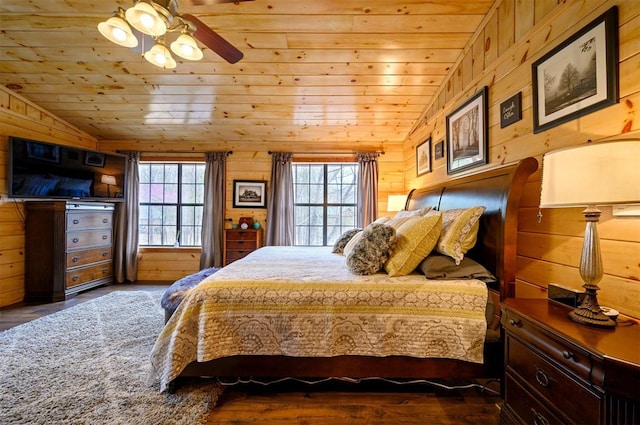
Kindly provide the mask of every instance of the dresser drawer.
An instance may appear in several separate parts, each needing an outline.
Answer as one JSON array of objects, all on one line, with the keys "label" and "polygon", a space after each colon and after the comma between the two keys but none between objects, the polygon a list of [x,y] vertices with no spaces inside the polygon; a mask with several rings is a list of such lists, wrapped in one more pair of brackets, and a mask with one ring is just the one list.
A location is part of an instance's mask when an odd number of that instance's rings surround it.
[{"label": "dresser drawer", "polygon": [[527,392],[525,388],[513,377],[507,373],[505,376],[505,403],[508,409],[518,417],[520,423],[526,424],[543,425],[564,425],[568,422],[559,418],[547,408],[531,394]]},{"label": "dresser drawer", "polygon": [[69,213],[67,216],[67,230],[98,228],[111,228],[112,224],[112,212],[93,212],[91,213]]},{"label": "dresser drawer", "polygon": [[113,272],[112,263],[108,261],[107,263],[97,264],[93,266],[71,270],[66,272],[66,285],[68,288],[92,281],[105,278],[112,276]]},{"label": "dresser drawer", "polygon": [[520,376],[523,382],[526,382],[533,391],[547,400],[549,405],[554,406],[578,424],[598,424],[601,416],[601,396],[593,392],[583,385],[576,381],[539,355],[514,338],[507,336],[507,355],[506,361],[508,370]]},{"label": "dresser drawer", "polygon": [[233,229],[226,229],[226,237],[227,241],[256,241],[258,233],[254,231],[239,230]]},{"label": "dresser drawer", "polygon": [[98,248],[78,251],[70,252],[66,253],[66,264],[67,268],[72,268],[82,266],[93,263],[112,259],[112,251],[110,246]]},{"label": "dresser drawer", "polygon": [[246,250],[244,249],[255,250],[257,247],[257,243],[254,238],[254,240],[227,240],[226,249],[231,250]]},{"label": "dresser drawer", "polygon": [[546,332],[541,328],[524,319],[516,313],[508,309],[503,317],[503,322],[506,331],[515,335],[528,342],[543,352],[558,363],[563,367],[575,373],[577,377],[589,382],[592,376],[592,362],[588,352],[575,345],[563,340],[559,340]]},{"label": "dresser drawer", "polygon": [[67,233],[67,249],[72,250],[77,248],[81,248],[104,245],[111,245],[112,237],[110,228],[103,229],[82,231],[72,231]]},{"label": "dresser drawer", "polygon": [[228,250],[226,253],[226,259],[229,260],[235,260],[243,258],[253,251],[254,250]]}]

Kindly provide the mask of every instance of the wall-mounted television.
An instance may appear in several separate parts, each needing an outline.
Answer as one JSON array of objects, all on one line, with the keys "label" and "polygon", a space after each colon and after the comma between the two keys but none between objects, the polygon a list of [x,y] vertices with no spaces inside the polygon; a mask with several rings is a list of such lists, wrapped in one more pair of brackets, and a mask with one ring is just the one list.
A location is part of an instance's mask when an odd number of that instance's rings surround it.
[{"label": "wall-mounted television", "polygon": [[126,163],[127,159],[125,155],[87,150],[56,144],[9,136],[8,179],[8,196],[12,198],[37,199],[71,199],[117,201],[123,201],[126,176]]}]

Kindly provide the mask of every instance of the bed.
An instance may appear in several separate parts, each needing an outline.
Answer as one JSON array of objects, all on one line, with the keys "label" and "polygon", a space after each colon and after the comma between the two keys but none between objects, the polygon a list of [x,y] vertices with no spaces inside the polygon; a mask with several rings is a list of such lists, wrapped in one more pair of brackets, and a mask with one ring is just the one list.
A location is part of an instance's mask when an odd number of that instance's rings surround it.
[{"label": "bed", "polygon": [[[344,268],[345,258],[326,249],[307,247],[265,247],[215,273],[189,292],[158,337],[151,356],[152,365],[160,379],[162,391],[169,389],[180,377],[234,377],[272,378],[283,377],[314,378],[337,377],[432,378],[502,378],[503,345],[499,327],[500,301],[514,295],[518,207],[525,182],[539,165],[533,157],[521,161],[457,179],[433,187],[411,190],[407,202],[407,210],[435,209],[441,211],[483,206],[484,210],[478,221],[477,242],[465,255],[486,267],[496,278],[495,284],[487,284],[476,279],[433,281],[416,272],[401,277],[390,277],[383,272],[364,276],[355,275]],[[447,345],[449,351],[442,354],[440,345]],[[435,334],[438,345],[428,340]],[[432,315],[424,319],[418,312]],[[283,315],[287,317],[286,323],[280,321]],[[422,299],[430,301],[420,305]]]}]

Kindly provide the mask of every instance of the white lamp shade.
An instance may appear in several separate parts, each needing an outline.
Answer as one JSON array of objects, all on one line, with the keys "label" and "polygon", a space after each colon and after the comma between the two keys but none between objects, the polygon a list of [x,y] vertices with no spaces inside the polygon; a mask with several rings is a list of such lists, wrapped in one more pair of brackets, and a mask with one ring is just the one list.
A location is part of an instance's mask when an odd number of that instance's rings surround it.
[{"label": "white lamp shade", "polygon": [[165,34],[167,30],[167,27],[164,21],[153,7],[152,5],[144,1],[138,1],[134,6],[126,10],[125,16],[128,22],[135,28],[145,34],[153,36],[161,36]]},{"label": "white lamp shade", "polygon": [[138,44],[138,40],[133,34],[129,25],[125,20],[118,16],[113,16],[107,20],[98,24],[98,30],[103,36],[114,43],[124,47],[136,47]]},{"label": "white lamp shade", "polygon": [[407,199],[407,195],[389,195],[388,200],[387,211],[390,212],[396,211],[400,211],[405,209]]},{"label": "white lamp shade", "polygon": [[164,68],[170,69],[175,68],[177,64],[171,55],[169,49],[165,46],[162,43],[158,42],[148,51],[144,53],[144,58],[151,63],[159,67]]},{"label": "white lamp shade", "polygon": [[109,185],[117,185],[115,176],[111,175],[102,175],[101,178],[101,183]]},{"label": "white lamp shade", "polygon": [[540,208],[570,207],[640,203],[640,141],[628,140],[610,142],[592,143],[549,152],[544,154]]},{"label": "white lamp shade", "polygon": [[177,55],[185,59],[190,60],[198,60],[202,59],[203,55],[195,40],[190,35],[186,34],[181,34],[170,46],[172,51]]}]

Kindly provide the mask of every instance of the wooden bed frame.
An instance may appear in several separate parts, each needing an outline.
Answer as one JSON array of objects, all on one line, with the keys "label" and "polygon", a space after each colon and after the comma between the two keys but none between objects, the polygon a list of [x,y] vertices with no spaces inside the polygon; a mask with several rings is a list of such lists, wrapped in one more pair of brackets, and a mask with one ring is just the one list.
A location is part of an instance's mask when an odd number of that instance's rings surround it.
[{"label": "wooden bed frame", "polygon": [[192,362],[185,368],[180,377],[206,376],[211,377],[243,377],[266,378],[290,377],[307,378],[345,377],[357,378],[370,377],[401,378],[503,378],[503,345],[499,327],[499,301],[513,296],[516,271],[516,251],[518,208],[524,185],[528,178],[538,167],[536,158],[527,158],[519,162],[446,182],[429,188],[412,190],[407,202],[407,209],[416,209],[429,206],[444,210],[482,205],[487,208],[481,219],[477,245],[466,255],[486,266],[498,279],[496,287],[491,289],[494,301],[495,318],[491,326],[498,336],[485,342],[484,363],[480,364],[440,358],[420,358],[400,356],[377,357],[367,356],[344,356],[315,358],[283,356],[233,356],[200,363]]}]

